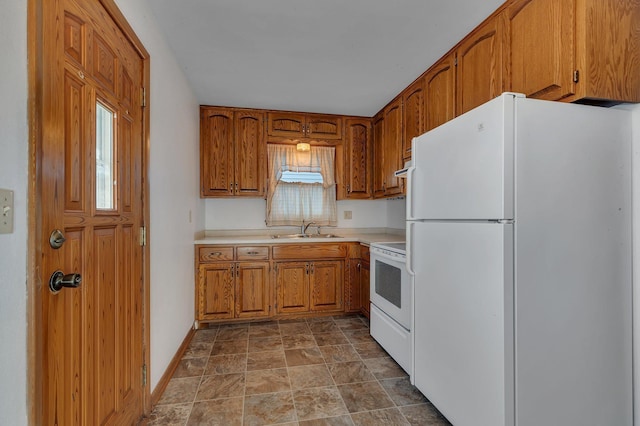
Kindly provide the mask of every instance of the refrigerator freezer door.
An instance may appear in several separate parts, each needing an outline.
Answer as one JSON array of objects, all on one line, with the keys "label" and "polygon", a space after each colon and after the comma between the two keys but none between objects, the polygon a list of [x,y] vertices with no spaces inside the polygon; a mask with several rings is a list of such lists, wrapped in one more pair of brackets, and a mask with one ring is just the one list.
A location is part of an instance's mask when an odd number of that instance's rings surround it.
[{"label": "refrigerator freezer door", "polygon": [[442,220],[461,219],[472,220],[513,219],[513,176],[514,114],[515,94],[505,94],[413,140],[413,168],[408,175],[407,220],[431,219]]},{"label": "refrigerator freezer door", "polygon": [[415,274],[415,318],[414,329],[415,365],[414,372],[415,386],[456,426],[494,426],[513,425],[514,416],[513,363],[513,230],[512,224],[447,222],[418,222],[412,225],[413,263]]}]

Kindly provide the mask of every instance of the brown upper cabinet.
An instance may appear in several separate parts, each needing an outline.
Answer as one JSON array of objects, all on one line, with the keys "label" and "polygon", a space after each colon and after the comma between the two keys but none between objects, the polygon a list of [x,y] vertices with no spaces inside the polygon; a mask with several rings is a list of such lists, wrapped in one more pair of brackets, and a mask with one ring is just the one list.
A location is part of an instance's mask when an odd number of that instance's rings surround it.
[{"label": "brown upper cabinet", "polygon": [[201,197],[208,197],[251,196],[256,197],[261,197],[265,195],[266,185],[266,144],[264,138],[264,115],[262,111],[209,107],[202,106],[201,110],[200,149],[201,175]]},{"label": "brown upper cabinet", "polygon": [[430,130],[454,118],[455,116],[455,96],[456,78],[455,55],[451,53],[440,60],[427,71],[424,76],[424,99],[425,105],[424,109],[425,121],[424,132]]},{"label": "brown upper cabinet", "polygon": [[503,72],[505,67],[504,54],[504,19],[502,13],[490,18],[478,27],[459,44],[456,50],[457,70],[456,84],[457,88],[456,93],[457,100],[456,114],[460,115],[496,97],[504,91]]},{"label": "brown upper cabinet", "polygon": [[424,111],[425,107],[424,98],[424,85],[425,79],[421,77],[409,86],[402,94],[402,100],[404,111],[402,117],[402,126],[403,131],[402,142],[403,160],[411,159],[412,139],[425,131],[425,116]]},{"label": "brown upper cabinet", "polygon": [[273,137],[294,139],[309,138],[320,140],[331,140],[342,139],[342,118],[338,116],[282,112],[268,112],[267,130],[268,136]]},{"label": "brown upper cabinet", "polygon": [[507,9],[510,62],[510,90],[523,93],[527,96],[540,99],[574,101],[581,100],[608,103],[640,101],[640,36],[637,30],[640,19],[640,2],[632,0],[514,0]]},{"label": "brown upper cabinet", "polygon": [[403,159],[402,124],[403,118],[402,97],[399,96],[390,103],[379,113],[373,118],[373,137],[374,141],[373,164],[373,192],[374,198],[383,198],[402,194],[404,187],[402,179],[395,176],[394,172],[404,166]]},{"label": "brown upper cabinet", "polygon": [[346,186],[346,194],[345,198],[354,199],[366,199],[371,198],[371,154],[372,150],[371,125],[371,119],[361,118],[357,119],[345,119],[345,137],[344,146],[345,156],[344,179]]}]

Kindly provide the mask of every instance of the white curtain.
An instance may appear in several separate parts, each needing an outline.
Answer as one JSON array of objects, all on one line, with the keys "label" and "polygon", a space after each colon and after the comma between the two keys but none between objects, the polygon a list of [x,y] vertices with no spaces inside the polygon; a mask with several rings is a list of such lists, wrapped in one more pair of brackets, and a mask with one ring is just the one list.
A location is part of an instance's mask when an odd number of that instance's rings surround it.
[{"label": "white curtain", "polygon": [[[307,223],[313,221],[319,226],[337,226],[337,218],[335,170],[335,147],[311,147],[310,152],[299,152],[294,145],[284,145],[268,144],[268,176],[267,217],[266,222],[268,226],[300,225],[303,220]],[[283,171],[313,172],[320,173],[323,179],[323,183],[291,183],[281,181]]]}]

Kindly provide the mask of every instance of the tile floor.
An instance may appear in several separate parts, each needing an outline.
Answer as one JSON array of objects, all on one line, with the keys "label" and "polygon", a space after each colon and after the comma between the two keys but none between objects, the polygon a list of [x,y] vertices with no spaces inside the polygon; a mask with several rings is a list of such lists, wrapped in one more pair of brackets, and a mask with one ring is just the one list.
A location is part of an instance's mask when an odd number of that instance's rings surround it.
[{"label": "tile floor", "polygon": [[370,336],[366,318],[358,316],[338,316],[214,326],[197,331],[180,364],[148,421],[148,425],[363,425],[450,425],[447,421],[410,382],[406,374]]}]

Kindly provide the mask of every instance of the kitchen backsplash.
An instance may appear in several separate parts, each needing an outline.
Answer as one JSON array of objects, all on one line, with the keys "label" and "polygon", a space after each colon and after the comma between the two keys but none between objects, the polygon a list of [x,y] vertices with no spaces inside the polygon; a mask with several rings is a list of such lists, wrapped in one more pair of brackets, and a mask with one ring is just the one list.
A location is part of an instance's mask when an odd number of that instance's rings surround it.
[{"label": "kitchen backsplash", "polygon": [[[338,228],[386,228],[405,229],[405,198],[390,200],[345,200],[337,201],[338,213]],[[266,201],[262,199],[241,199],[233,198],[225,199],[205,199],[205,229],[209,230],[232,229],[267,229],[265,222]],[[351,211],[352,219],[345,219],[345,211]]]}]

